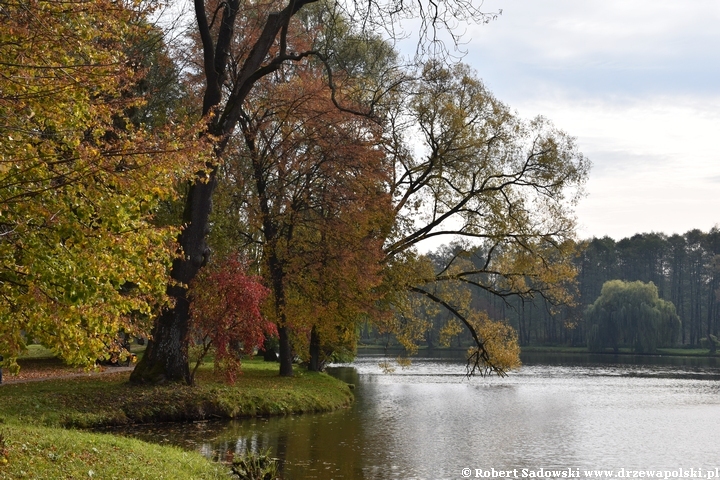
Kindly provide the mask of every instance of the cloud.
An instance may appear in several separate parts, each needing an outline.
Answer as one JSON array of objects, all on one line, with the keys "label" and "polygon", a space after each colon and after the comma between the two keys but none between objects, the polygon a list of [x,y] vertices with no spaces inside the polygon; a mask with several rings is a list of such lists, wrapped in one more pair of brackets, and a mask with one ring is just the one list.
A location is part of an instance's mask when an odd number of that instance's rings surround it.
[{"label": "cloud", "polygon": [[579,96],[642,95],[672,92],[679,94],[720,92],[720,39],[720,5],[717,1],[699,0],[684,2],[635,0],[631,1],[569,0],[488,0],[483,5],[488,10],[503,8],[503,16],[488,25],[472,27],[468,30],[467,61],[475,65],[491,87],[503,95],[507,90],[530,98],[536,92],[561,87],[567,93]]},{"label": "cloud", "polygon": [[619,238],[641,232],[683,233],[696,227],[706,230],[720,222],[720,150],[715,139],[720,131],[720,22],[720,3],[716,0],[695,0],[686,3],[675,0],[486,0],[481,4],[484,11],[504,10],[502,16],[488,24],[468,27],[465,62],[473,66],[492,92],[527,119],[541,114],[578,139],[578,147],[594,164],[587,187],[588,195],[577,208],[581,236],[608,235]]},{"label": "cloud", "polygon": [[682,233],[694,228],[709,229],[720,221],[720,197],[717,184],[720,180],[720,155],[715,139],[720,128],[720,97],[681,96],[633,97],[609,97],[605,99],[580,99],[557,91],[547,98],[539,98],[519,103],[517,108],[523,116],[546,115],[559,127],[577,137],[579,148],[594,164],[587,187],[588,196],[580,202],[577,213],[581,228],[579,232],[582,237],[609,235],[617,239],[641,232],[657,231],[669,233]]}]

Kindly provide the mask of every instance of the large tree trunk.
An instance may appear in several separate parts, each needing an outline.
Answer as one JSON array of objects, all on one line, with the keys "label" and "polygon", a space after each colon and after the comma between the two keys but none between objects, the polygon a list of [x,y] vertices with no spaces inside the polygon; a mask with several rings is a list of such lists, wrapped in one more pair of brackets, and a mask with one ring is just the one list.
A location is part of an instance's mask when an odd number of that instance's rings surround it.
[{"label": "large tree trunk", "polygon": [[[187,288],[172,284],[168,289],[168,295],[175,300],[174,308],[166,308],[156,320],[148,347],[143,357],[131,374],[130,382],[137,383],[191,382],[188,359],[189,302],[187,296]],[[216,184],[216,171],[212,171],[208,183],[196,182],[190,189],[183,218],[185,226],[180,235],[179,242],[184,255],[174,261],[171,275],[174,280],[182,285],[188,285],[206,262],[209,255],[206,239],[211,208],[211,196]]]},{"label": "large tree trunk", "polygon": [[186,339],[188,326],[187,315],[187,300],[178,300],[186,305],[182,308],[165,309],[157,320],[153,332],[154,340],[150,340],[143,357],[131,374],[130,379],[131,383],[144,383],[159,384],[167,382],[180,382],[191,383],[188,361],[188,352]]}]

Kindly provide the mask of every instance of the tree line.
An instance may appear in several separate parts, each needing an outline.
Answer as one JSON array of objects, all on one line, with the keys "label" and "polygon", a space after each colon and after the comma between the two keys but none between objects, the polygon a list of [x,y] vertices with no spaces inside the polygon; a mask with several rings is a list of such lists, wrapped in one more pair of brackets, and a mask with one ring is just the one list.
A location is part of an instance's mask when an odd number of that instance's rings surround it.
[{"label": "tree line", "polygon": [[578,271],[579,304],[588,305],[598,296],[604,282],[614,279],[633,281],[652,282],[657,288],[659,297],[673,303],[682,322],[677,342],[682,345],[700,347],[702,339],[712,335],[717,336],[720,325],[720,313],[718,309],[718,300],[720,248],[720,230],[716,227],[705,233],[697,229],[681,234],[666,235],[659,233],[645,233],[622,239],[616,242],[607,237],[591,239],[577,261]]},{"label": "tree line", "polygon": [[[598,307],[605,288],[607,297],[620,286],[626,293],[633,290],[642,297],[637,303],[648,306],[657,305],[660,310],[672,307],[669,318],[676,314],[678,318],[667,323],[665,333],[660,334],[654,345],[640,345],[627,334],[627,340],[611,342],[632,348],[639,352],[651,350],[658,346],[679,346],[713,348],[712,336],[717,337],[720,324],[720,314],[718,307],[720,264],[720,230],[716,227],[707,232],[695,229],[682,234],[642,233],[616,241],[610,237],[594,238],[582,242],[573,263],[577,273],[572,298],[564,305],[560,305],[540,295],[521,297],[510,294],[504,298],[481,292],[476,293],[473,300],[475,307],[487,311],[490,318],[505,319],[516,330],[521,345],[552,345],[585,346],[597,350]],[[449,245],[428,254],[438,266],[451,259],[463,255],[476,262],[482,257],[482,249],[468,249],[458,245]],[[653,317],[650,312],[634,315],[627,299],[623,302],[628,308],[621,313],[619,306],[615,314],[620,324],[628,324]],[[428,345],[438,345],[445,318],[433,318],[434,326],[425,340]],[[364,332],[366,341],[383,341],[368,328]],[[455,339],[456,345],[465,344],[469,339],[464,334]]]}]

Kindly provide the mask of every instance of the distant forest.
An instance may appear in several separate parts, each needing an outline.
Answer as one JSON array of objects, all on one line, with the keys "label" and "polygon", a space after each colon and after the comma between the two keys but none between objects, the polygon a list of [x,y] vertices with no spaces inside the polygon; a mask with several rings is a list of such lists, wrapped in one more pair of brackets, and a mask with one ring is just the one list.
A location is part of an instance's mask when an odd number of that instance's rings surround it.
[{"label": "distant forest", "polygon": [[492,306],[499,306],[505,316],[517,330],[521,345],[540,344],[585,345],[587,333],[583,315],[587,307],[597,299],[605,282],[614,279],[651,282],[657,286],[660,298],[673,302],[682,323],[679,341],[681,345],[700,346],[700,340],[710,334],[717,336],[720,325],[720,311],[718,299],[720,276],[720,230],[714,228],[708,233],[695,229],[682,235],[676,234],[670,236],[660,233],[643,233],[617,241],[608,237],[591,239],[577,260],[578,276],[577,306],[573,308],[562,308],[555,312],[541,299],[528,300],[510,299],[511,308],[501,306],[495,301]]},{"label": "distant forest", "polygon": [[[503,298],[487,293],[474,293],[473,306],[487,312],[490,318],[507,321],[516,329],[521,346],[542,345],[586,346],[588,328],[584,314],[587,309],[599,296],[604,283],[613,280],[652,282],[657,287],[660,298],[673,302],[683,325],[677,339],[677,346],[696,347],[705,346],[708,333],[717,336],[720,328],[720,231],[717,227],[706,233],[696,229],[682,235],[676,234],[670,236],[660,233],[642,233],[617,241],[609,237],[595,238],[583,242],[585,247],[575,261],[578,272],[574,306],[552,306],[540,294],[528,299],[513,295]],[[432,320],[434,327],[426,334],[425,345],[438,346],[441,330],[449,317],[444,312],[436,314]],[[446,246],[429,255],[437,267],[458,254],[459,246]],[[465,345],[470,339],[462,332],[452,343],[458,346]]]},{"label": "distant forest", "polygon": [[[646,233],[623,239],[617,242],[610,238],[592,239],[577,261],[578,271],[578,302],[583,309],[597,298],[604,282],[613,279],[633,281],[653,282],[658,288],[660,298],[673,302],[682,323],[679,341],[682,345],[699,346],[701,340],[709,334],[717,336],[720,324],[720,311],[718,303],[718,293],[720,277],[720,230],[714,228],[706,233],[696,229],[681,235],[668,236],[660,233]],[[530,328],[529,324],[522,342],[550,343],[583,341],[584,335],[582,323],[570,337],[555,326]],[[537,315],[538,323],[553,323],[549,316]]]}]

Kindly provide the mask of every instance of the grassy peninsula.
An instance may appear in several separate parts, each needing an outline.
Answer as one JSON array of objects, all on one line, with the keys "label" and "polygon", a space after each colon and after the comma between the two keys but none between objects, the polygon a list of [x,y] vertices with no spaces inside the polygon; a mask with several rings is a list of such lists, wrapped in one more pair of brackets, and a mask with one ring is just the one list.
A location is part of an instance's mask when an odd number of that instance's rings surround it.
[{"label": "grassy peninsula", "polygon": [[353,397],[348,385],[327,375],[300,371],[291,379],[277,376],[277,364],[253,360],[243,363],[243,373],[234,385],[226,385],[209,370],[200,371],[195,385],[135,386],[128,383],[129,372],[22,383],[8,383],[0,386],[0,479],[21,478],[149,478],[230,478],[226,466],[213,463],[194,452],[187,452],[173,447],[153,445],[132,439],[77,430],[106,426],[168,421],[181,421],[306,413],[328,411],[350,405]]}]

